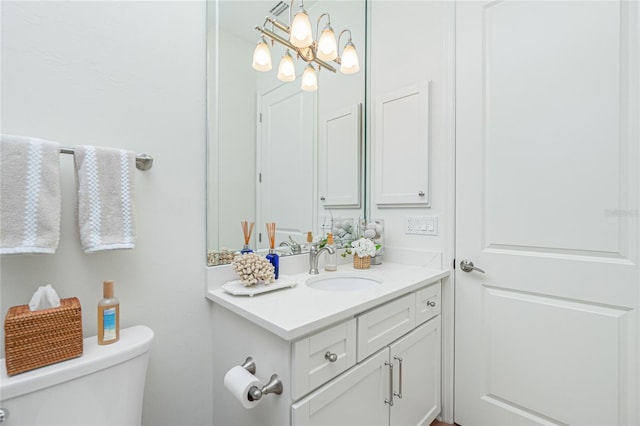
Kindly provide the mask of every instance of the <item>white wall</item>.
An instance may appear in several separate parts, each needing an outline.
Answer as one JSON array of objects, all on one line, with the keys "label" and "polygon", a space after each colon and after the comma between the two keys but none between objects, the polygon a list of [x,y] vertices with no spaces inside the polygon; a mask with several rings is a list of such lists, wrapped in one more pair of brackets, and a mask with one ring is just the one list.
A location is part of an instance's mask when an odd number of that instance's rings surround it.
[{"label": "white wall", "polygon": [[74,209],[76,202],[72,155],[61,156],[63,208],[60,246],[54,255],[23,255],[1,258],[1,307],[3,315],[10,306],[27,303],[35,287],[51,282],[62,297],[78,296],[82,304],[84,335],[96,333],[96,304],[100,297],[102,280],[114,278],[121,303],[122,327],[145,323],[156,332],[147,379],[143,423],[156,425],[203,424],[212,423],[211,306],[203,297],[205,253],[205,48],[206,35],[205,2],[69,2],[1,2],[2,132],[35,136],[58,141],[65,145],[88,144],[125,148],[151,154],[156,159],[152,170],[136,173],[138,242],[134,250],[84,254],[80,248]]},{"label": "white wall", "polygon": [[[424,250],[444,251],[443,268],[451,267],[447,254],[453,230],[451,196],[453,190],[452,169],[453,141],[449,133],[452,122],[448,122],[448,109],[452,104],[452,93],[448,85],[453,75],[447,75],[447,59],[453,52],[448,50],[446,35],[447,16],[446,2],[434,1],[371,1],[369,5],[371,14],[370,33],[370,90],[369,105],[374,105],[378,97],[426,80],[431,81],[430,118],[430,170],[429,179],[430,207],[378,208],[375,199],[371,199],[370,218],[385,218],[385,242],[387,246]],[[405,235],[406,216],[438,216],[438,236]],[[375,195],[375,188],[371,188],[370,193]]]},{"label": "white wall", "polygon": [[[373,197],[369,196],[371,209],[368,215],[372,218],[383,218],[385,222],[385,244],[387,248],[383,259],[391,257],[389,247],[397,248],[395,259],[407,258],[405,248],[431,253],[419,256],[419,261],[424,262],[432,255],[442,254],[440,266],[444,269],[450,269],[453,261],[455,160],[454,97],[454,50],[455,4],[447,1],[388,1],[376,0],[368,2],[370,17],[368,32],[370,45],[368,58],[370,75],[368,106],[375,105],[376,98],[425,80],[431,81],[430,92],[429,189],[430,207],[378,208]],[[443,420],[453,424],[454,296],[454,275],[443,280],[442,295],[442,411],[440,415]],[[411,235],[405,234],[406,216],[436,216],[438,220],[438,236]],[[373,108],[368,109],[369,131],[375,128]],[[374,179],[369,175],[368,194],[375,194]],[[369,143],[376,136],[369,132]]]}]

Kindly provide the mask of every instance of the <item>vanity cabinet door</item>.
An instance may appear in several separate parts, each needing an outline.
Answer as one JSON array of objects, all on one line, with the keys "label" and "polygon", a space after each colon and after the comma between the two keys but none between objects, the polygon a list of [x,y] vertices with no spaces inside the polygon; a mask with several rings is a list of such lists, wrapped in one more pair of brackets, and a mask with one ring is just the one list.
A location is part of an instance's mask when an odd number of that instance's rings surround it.
[{"label": "vanity cabinet door", "polygon": [[429,425],[436,417],[440,411],[440,362],[441,340],[441,318],[437,317],[419,327],[390,346],[390,360],[394,365],[394,405],[390,411],[390,425]]},{"label": "vanity cabinet door", "polygon": [[389,357],[389,349],[385,348],[364,362],[356,366],[334,380],[312,393],[307,397],[292,405],[292,425],[327,426],[336,426],[340,425],[349,426],[365,426],[388,425],[389,419],[389,406],[384,401],[388,398],[389,382],[389,367],[385,364]]}]

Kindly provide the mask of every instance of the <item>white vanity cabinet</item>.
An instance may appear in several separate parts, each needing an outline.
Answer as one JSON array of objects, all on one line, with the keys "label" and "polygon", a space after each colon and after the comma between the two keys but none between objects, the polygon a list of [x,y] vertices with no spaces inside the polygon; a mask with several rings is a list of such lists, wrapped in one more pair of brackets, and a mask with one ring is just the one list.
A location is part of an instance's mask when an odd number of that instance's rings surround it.
[{"label": "white vanity cabinet", "polygon": [[[441,326],[438,303],[434,306],[427,304],[433,314],[428,322],[416,327],[416,299],[433,301],[435,297],[439,298],[440,283],[402,297],[358,316],[358,364],[347,372],[292,405],[292,425],[429,425],[440,411],[440,372]],[[370,354],[374,347],[377,352]]]},{"label": "white vanity cabinet", "polygon": [[[391,278],[384,290],[394,292],[381,299],[366,299],[376,293],[351,294],[355,304],[341,316],[336,306],[350,296],[316,292],[304,286],[262,298],[240,299],[218,292],[212,292],[212,299],[217,302],[212,318],[216,325],[213,338],[214,349],[214,425],[318,425],[429,425],[440,412],[440,373],[441,331],[440,306],[441,278],[447,275],[447,271],[434,271],[430,278],[413,279],[404,287],[395,287]],[[254,409],[246,410],[223,385],[225,373],[248,356],[252,356],[257,367],[256,376],[264,384],[272,374],[278,374],[283,384],[283,392],[279,395],[268,394]],[[310,311],[322,324],[315,327],[306,326],[304,334],[297,328],[284,328],[285,324],[310,324],[297,320]],[[400,280],[403,271],[413,274],[416,270],[386,265]],[[329,317],[317,313],[325,309]]]}]

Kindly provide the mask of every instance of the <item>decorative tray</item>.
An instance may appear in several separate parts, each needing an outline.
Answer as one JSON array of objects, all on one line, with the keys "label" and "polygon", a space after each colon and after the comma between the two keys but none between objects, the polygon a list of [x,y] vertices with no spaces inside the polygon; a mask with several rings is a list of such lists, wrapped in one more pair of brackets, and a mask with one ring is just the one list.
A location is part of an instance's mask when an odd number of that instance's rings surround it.
[{"label": "decorative tray", "polygon": [[253,286],[245,287],[241,280],[235,280],[227,282],[221,288],[228,293],[237,296],[249,296],[251,297],[257,294],[268,292],[284,288],[293,287],[297,285],[297,280],[291,276],[281,275],[275,282],[268,284],[264,284],[264,282],[259,282]]}]

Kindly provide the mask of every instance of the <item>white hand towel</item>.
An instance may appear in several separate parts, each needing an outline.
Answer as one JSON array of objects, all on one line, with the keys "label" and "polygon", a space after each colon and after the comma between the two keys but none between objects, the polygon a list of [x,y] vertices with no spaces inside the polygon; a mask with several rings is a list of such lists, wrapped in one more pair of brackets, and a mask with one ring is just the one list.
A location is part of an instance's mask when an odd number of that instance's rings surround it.
[{"label": "white hand towel", "polygon": [[60,143],[20,136],[0,135],[0,254],[33,253],[54,253],[59,243],[61,206],[60,165],[59,167]]},{"label": "white hand towel", "polygon": [[89,146],[76,146],[74,158],[78,193],[78,220],[81,243],[85,253],[105,250],[120,249],[129,249],[134,247],[136,235],[134,216],[134,177],[135,153],[126,150]]}]

